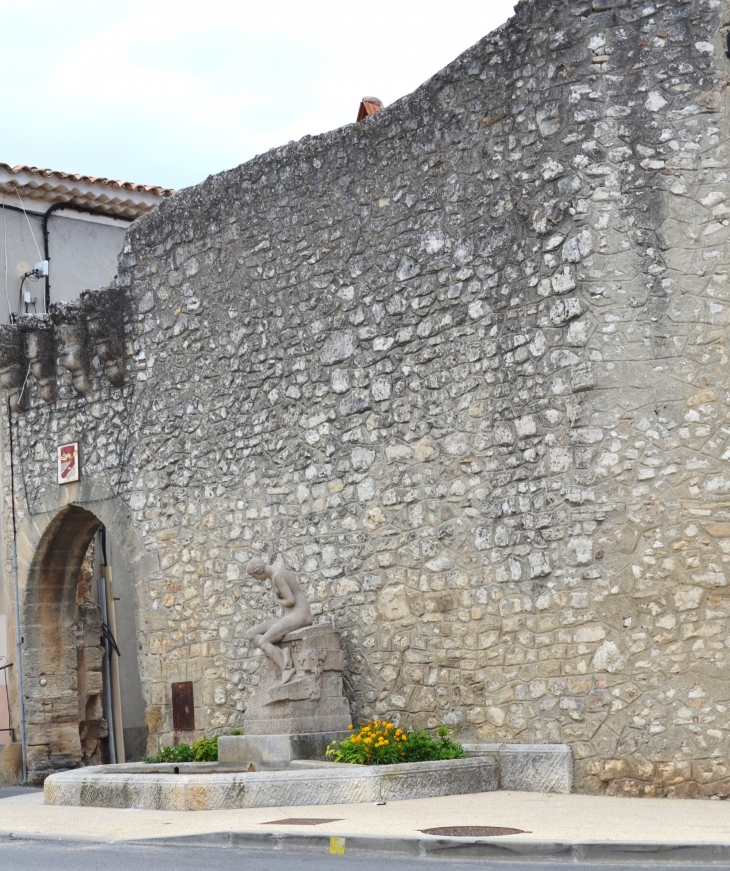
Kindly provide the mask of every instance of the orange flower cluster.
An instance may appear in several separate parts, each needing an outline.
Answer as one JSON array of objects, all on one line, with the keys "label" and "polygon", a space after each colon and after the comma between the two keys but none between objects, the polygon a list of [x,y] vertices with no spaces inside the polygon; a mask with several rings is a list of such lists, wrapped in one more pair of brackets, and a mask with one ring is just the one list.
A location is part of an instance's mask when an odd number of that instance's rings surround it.
[{"label": "orange flower cluster", "polygon": [[394,724],[389,722],[378,720],[372,720],[359,728],[355,734],[349,739],[353,744],[357,745],[361,744],[366,745],[368,749],[384,747],[392,742],[405,742],[408,736],[400,728],[396,728]]},{"label": "orange flower cluster", "polygon": [[448,740],[448,730],[445,726],[438,729],[438,738],[434,738],[427,730],[407,732],[388,721],[375,719],[356,728],[348,727],[352,730],[349,737],[342,741],[332,743],[327,750],[327,755],[334,758],[335,762],[370,765],[389,765],[395,763],[464,758],[465,754],[462,746]]},{"label": "orange flower cluster", "polygon": [[391,722],[386,720],[375,719],[354,728],[350,726],[351,734],[346,740],[330,746],[327,752],[328,756],[333,756],[335,761],[360,764],[389,764],[405,761],[408,738],[408,733]]}]

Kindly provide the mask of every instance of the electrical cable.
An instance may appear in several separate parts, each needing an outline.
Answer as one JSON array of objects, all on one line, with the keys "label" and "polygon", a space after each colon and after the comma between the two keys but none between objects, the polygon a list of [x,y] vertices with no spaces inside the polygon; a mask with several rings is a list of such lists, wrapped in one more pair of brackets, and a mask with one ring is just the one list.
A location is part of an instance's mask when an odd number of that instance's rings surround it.
[{"label": "electrical cable", "polygon": [[8,291],[8,265],[7,242],[7,230],[5,208],[6,208],[5,203],[2,204],[3,216],[4,242],[4,289],[8,308],[9,320],[11,315],[11,308]]},{"label": "electrical cable", "polygon": [[29,364],[23,384],[22,388],[17,401],[19,406],[20,405],[23,395],[27,382],[31,369],[31,364]]},{"label": "electrical cable", "polygon": [[31,216],[36,217],[42,218],[45,213],[31,209],[27,209],[16,207],[11,205],[5,202],[3,205],[5,209],[21,214],[26,214]]},{"label": "electrical cable", "polygon": [[121,654],[119,648],[110,628],[106,622],[102,622],[101,629],[101,638],[103,643],[108,641],[111,646],[119,657],[121,658]]},{"label": "electrical cable", "polygon": [[[21,630],[19,582],[18,578],[17,537],[14,462],[13,424],[10,397],[7,401],[7,414],[9,437],[10,467],[11,477],[11,510],[13,534],[12,553],[15,624],[17,661],[19,715],[21,736],[22,754],[23,785],[27,783],[27,741],[25,719],[25,705],[22,651],[24,640]],[[27,505],[27,490],[25,480],[23,480],[26,497]]]},{"label": "electrical cable", "polygon": [[25,313],[28,313],[28,306],[32,304],[35,310],[35,303],[31,301],[29,302],[24,302],[23,297],[23,285],[27,278],[33,281],[38,281],[40,277],[32,272],[22,276],[19,293],[19,310],[25,304]]},{"label": "electrical cable", "polygon": [[8,726],[7,730],[1,728],[0,731],[8,731],[11,735],[13,742],[15,739],[15,731],[12,726],[11,721],[11,712],[9,692],[8,679],[5,671],[13,666],[13,663],[9,663],[7,660],[7,656],[0,656],[0,661],[5,660],[5,664],[0,665],[0,672],[3,672],[3,679],[5,684],[6,696],[6,702],[8,721]]},{"label": "electrical cable", "polygon": [[101,540],[102,558],[101,567],[107,567],[108,565],[107,559],[106,536],[106,529],[105,525],[102,525],[100,530],[101,536],[100,535]]},{"label": "electrical cable", "polygon": [[[42,231],[44,243],[45,260],[51,263],[50,248],[49,220],[53,213],[60,210],[69,210],[94,215],[100,216],[130,223],[133,219],[123,216],[111,215],[107,212],[89,207],[81,206],[74,203],[62,202],[58,202],[51,205],[42,215]],[[44,310],[47,314],[50,304],[50,268],[49,273],[45,278]]]},{"label": "electrical cable", "polygon": [[37,250],[39,261],[44,259],[41,253],[40,248],[37,242],[34,234],[32,228],[29,218],[26,211],[21,197],[17,188],[13,183],[13,187],[17,195],[27,222],[32,237]]}]

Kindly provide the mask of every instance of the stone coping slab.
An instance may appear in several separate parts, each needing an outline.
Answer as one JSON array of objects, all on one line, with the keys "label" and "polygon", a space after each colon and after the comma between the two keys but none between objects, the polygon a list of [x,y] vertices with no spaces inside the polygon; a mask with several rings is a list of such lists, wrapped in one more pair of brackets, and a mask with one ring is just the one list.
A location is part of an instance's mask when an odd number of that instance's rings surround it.
[{"label": "stone coping slab", "polygon": [[462,745],[468,757],[476,757],[482,755],[496,755],[499,763],[500,789],[507,790],[569,794],[573,789],[574,763],[572,749],[568,744],[470,744],[466,743]]},{"label": "stone coping slab", "polygon": [[50,775],[44,783],[45,804],[159,810],[203,810],[376,802],[485,792],[499,789],[498,763],[494,754],[482,754],[472,758],[382,766],[365,766],[328,763],[294,763],[280,770],[234,771],[220,767],[213,771],[208,763],[196,769],[195,763],[149,766],[142,763],[84,768]]}]

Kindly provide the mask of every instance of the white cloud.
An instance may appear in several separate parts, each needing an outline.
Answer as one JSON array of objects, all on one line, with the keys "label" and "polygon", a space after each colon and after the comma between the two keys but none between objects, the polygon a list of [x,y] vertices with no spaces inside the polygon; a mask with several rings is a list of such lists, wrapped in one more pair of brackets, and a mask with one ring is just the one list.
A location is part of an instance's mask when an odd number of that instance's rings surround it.
[{"label": "white cloud", "polygon": [[513,0],[452,0],[446,16],[443,5],[414,0],[373,0],[366,5],[320,0],[271,0],[267,3],[225,0],[190,3],[155,0],[102,4],[88,0],[30,0],[23,13],[7,14],[0,38],[0,110],[4,121],[2,160],[51,166],[57,169],[126,178],[134,181],[182,186],[244,161],[255,154],[307,134],[316,134],[353,121],[362,95],[377,95],[387,104],[408,93],[511,15]]}]

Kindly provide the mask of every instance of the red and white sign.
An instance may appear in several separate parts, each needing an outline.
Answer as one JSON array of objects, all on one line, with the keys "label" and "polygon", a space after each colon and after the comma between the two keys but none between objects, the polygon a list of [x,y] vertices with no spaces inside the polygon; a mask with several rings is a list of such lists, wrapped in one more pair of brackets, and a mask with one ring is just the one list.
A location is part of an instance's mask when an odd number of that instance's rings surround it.
[{"label": "red and white sign", "polygon": [[72,443],[58,447],[58,484],[64,484],[79,481],[79,454],[78,443]]}]

